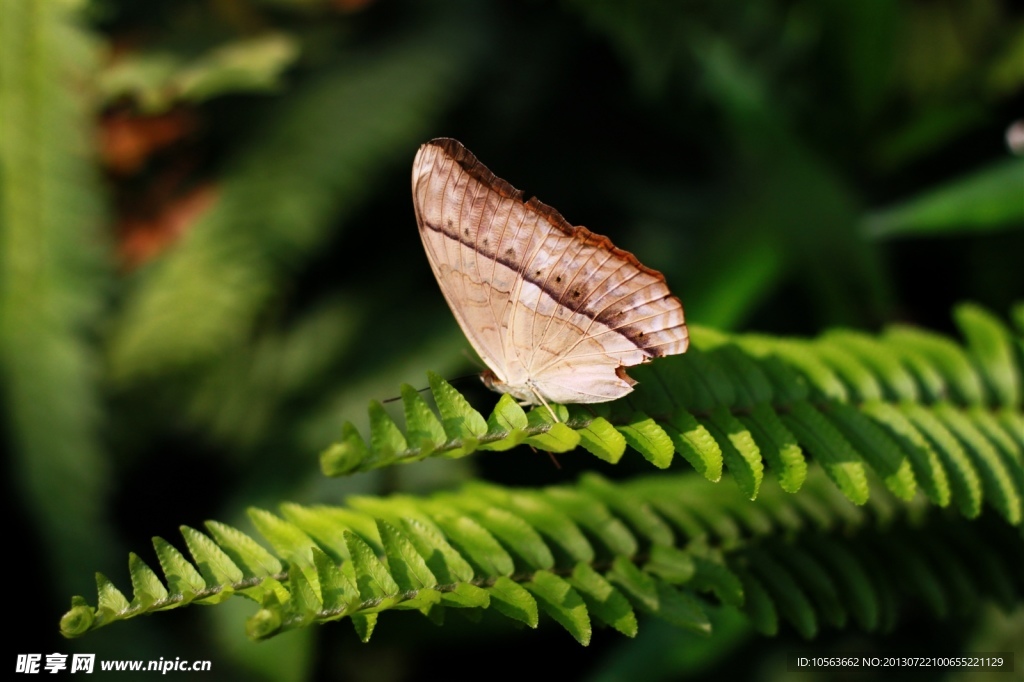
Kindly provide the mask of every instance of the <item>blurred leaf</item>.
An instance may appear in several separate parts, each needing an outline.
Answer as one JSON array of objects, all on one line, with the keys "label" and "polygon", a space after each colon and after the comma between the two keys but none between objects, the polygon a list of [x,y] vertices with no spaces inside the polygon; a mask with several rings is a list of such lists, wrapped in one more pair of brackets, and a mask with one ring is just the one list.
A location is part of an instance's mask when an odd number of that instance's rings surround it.
[{"label": "blurred leaf", "polygon": [[901,61],[898,77],[901,85],[913,96],[922,98],[939,94],[951,89],[970,76],[974,65],[990,48],[994,33],[1000,29],[1002,9],[995,0],[979,0],[974,2],[908,3],[905,7],[905,17],[900,37],[899,53]]},{"label": "blurred leaf", "polygon": [[989,74],[989,85],[996,93],[1011,95],[1019,90],[1024,84],[1024,22],[1018,21],[1013,33],[1007,42],[1003,51],[996,59]]},{"label": "blurred leaf", "polygon": [[107,495],[107,468],[97,431],[102,421],[96,379],[97,355],[87,336],[105,297],[101,226],[103,194],[87,155],[91,102],[81,84],[96,58],[91,38],[76,25],[69,3],[5,0],[0,6],[0,294],[0,377],[2,381],[5,429],[13,450],[13,469],[33,521],[42,532],[41,541],[54,575],[65,585],[83,585],[83,564],[109,555],[113,547],[103,508]]},{"label": "blurred leaf", "polygon": [[175,53],[157,51],[132,54],[115,61],[99,74],[98,85],[107,102],[130,97],[143,112],[150,114],[162,112],[181,101],[197,102],[228,93],[276,90],[281,74],[297,57],[300,48],[293,38],[284,34],[270,34],[223,44],[191,61]]},{"label": "blurred leaf", "polygon": [[693,280],[701,284],[692,291],[680,291],[686,302],[685,307],[687,315],[692,319],[699,319],[703,325],[724,330],[736,329],[755,312],[759,303],[772,294],[785,274],[786,257],[778,242],[765,232],[737,237],[736,231],[723,230],[727,235],[718,240],[700,268],[701,272]]},{"label": "blurred leaf", "polygon": [[897,206],[868,215],[861,226],[866,235],[876,238],[910,235],[955,234],[1024,227],[1024,159],[1013,159],[989,167],[924,193]]},{"label": "blurred leaf", "polygon": [[110,355],[113,377],[123,381],[207,361],[240,344],[286,274],[316,253],[316,248],[327,240],[340,216],[351,213],[363,198],[373,176],[424,138],[430,122],[448,100],[454,84],[464,74],[474,42],[447,39],[448,26],[397,43],[361,59],[354,56],[311,80],[277,103],[275,114],[260,127],[261,132],[226,175],[220,200],[164,259],[141,271],[113,333]]},{"label": "blurred leaf", "polygon": [[753,57],[749,62],[730,44],[712,35],[693,42],[693,54],[703,68],[705,93],[723,114],[727,134],[736,148],[744,178],[728,208],[731,220],[783,243],[787,261],[792,263],[792,272],[803,280],[804,290],[814,302],[820,317],[828,323],[884,318],[892,296],[891,288],[877,251],[856,234],[859,197],[834,166],[798,135],[796,125],[759,78]]},{"label": "blurred leaf", "polygon": [[985,122],[986,112],[982,103],[974,101],[958,101],[920,109],[910,121],[892,131],[881,134],[872,151],[873,158],[882,169],[893,170],[933,153],[939,147]]}]

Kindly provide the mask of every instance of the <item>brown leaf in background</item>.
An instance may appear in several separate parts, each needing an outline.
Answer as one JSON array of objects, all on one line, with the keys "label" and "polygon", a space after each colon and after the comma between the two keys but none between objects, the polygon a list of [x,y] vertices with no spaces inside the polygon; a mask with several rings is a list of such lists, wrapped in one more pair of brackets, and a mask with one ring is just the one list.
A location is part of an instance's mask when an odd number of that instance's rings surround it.
[{"label": "brown leaf in background", "polygon": [[155,258],[178,240],[194,225],[216,200],[219,189],[214,183],[206,183],[160,205],[155,212],[145,216],[137,215],[124,215],[117,226],[118,242],[118,259],[123,269],[132,270]]},{"label": "brown leaf in background", "polygon": [[153,153],[166,148],[183,139],[195,131],[198,126],[196,115],[192,109],[178,108],[158,115],[143,116],[127,110],[116,110],[105,113],[100,120],[100,155],[105,166],[115,175],[129,175],[139,171]]}]

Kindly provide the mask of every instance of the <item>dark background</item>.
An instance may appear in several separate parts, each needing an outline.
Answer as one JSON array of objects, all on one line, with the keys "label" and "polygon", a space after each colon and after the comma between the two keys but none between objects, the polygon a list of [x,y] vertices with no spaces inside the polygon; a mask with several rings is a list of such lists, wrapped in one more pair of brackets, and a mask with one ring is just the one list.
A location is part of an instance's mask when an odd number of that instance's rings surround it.
[{"label": "dark background", "polygon": [[[397,395],[401,382],[425,387],[427,369],[451,378],[479,371],[433,280],[416,232],[409,191],[409,166],[419,144],[438,135],[458,138],[497,174],[664,272],[693,324],[728,330],[811,336],[838,325],[873,332],[898,321],[952,333],[951,306],[972,299],[1005,318],[1024,293],[1024,162],[1007,147],[1006,130],[1024,113],[1024,12],[1009,1],[611,1],[515,2],[343,0],[93,0],[73,11],[18,1],[3,4],[9,73],[40,73],[45,80],[7,79],[8,137],[47,154],[44,162],[5,165],[6,207],[33,196],[50,211],[40,219],[7,210],[3,259],[3,442],[8,450],[8,588],[16,592],[14,653],[97,652],[100,657],[212,659],[212,679],[397,681],[436,677],[552,674],[580,680],[671,679],[698,672],[763,679],[783,678],[787,651],[961,649],[1000,626],[1024,633],[1022,619],[985,612],[946,623],[910,608],[889,636],[828,632],[809,645],[790,632],[760,640],[726,615],[709,641],[645,620],[636,641],[600,630],[586,650],[550,621],[529,632],[488,614],[480,625],[453,618],[441,629],[410,613],[385,613],[370,644],[360,644],[347,623],[318,627],[254,645],[244,638],[244,621],[255,607],[241,599],[210,609],[193,607],[113,625],[74,642],[60,639],[56,625],[74,593],[95,601],[94,572],[101,571],[129,594],[127,552],[156,565],[149,538],[159,535],[183,548],[177,528],[215,518],[247,529],[246,507],[274,508],[280,501],[339,503],[346,495],[428,491],[477,477],[515,486],[567,482],[598,464],[586,455],[547,456],[520,449],[327,481],[316,458],[349,419],[365,431],[365,404]],[[613,478],[651,470],[629,454],[618,467],[597,467]],[[456,382],[483,411],[496,399],[474,381]],[[37,31],[15,41],[19,25]]]}]

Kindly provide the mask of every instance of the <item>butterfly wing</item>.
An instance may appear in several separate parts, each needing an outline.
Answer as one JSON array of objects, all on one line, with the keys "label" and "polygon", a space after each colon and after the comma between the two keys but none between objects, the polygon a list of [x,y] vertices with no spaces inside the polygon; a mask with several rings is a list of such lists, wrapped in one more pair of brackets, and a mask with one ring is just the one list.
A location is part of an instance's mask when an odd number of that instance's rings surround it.
[{"label": "butterfly wing", "polygon": [[422,146],[413,168],[414,201],[421,234],[428,256],[445,296],[470,342],[504,385],[498,387],[528,402],[537,402],[537,394],[555,402],[603,402],[629,393],[634,383],[622,369],[659,356],[685,352],[688,339],[681,304],[669,291],[661,274],[640,264],[633,255],[615,247],[607,238],[570,225],[557,211],[535,199],[524,200],[522,193],[487,170],[460,142],[440,138]]},{"label": "butterfly wing", "polygon": [[494,223],[499,219],[499,187],[490,188],[466,172],[455,155],[461,145],[453,140],[435,140],[421,147],[414,162],[412,180],[414,205],[420,234],[430,264],[444,296],[464,333],[480,357],[503,383],[510,377],[506,347],[510,313],[508,303],[513,299],[518,273],[505,259],[495,258],[493,247],[502,240],[494,234],[504,229]]}]

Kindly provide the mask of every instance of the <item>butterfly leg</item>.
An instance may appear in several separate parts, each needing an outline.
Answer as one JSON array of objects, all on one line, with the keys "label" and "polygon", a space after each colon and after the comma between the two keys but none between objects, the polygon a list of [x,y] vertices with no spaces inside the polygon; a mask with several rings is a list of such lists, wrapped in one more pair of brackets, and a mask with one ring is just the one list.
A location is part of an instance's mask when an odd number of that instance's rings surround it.
[{"label": "butterfly leg", "polygon": [[532,383],[528,384],[530,388],[534,395],[547,410],[553,419],[555,423],[559,423],[560,421],[558,417],[548,403],[538,391],[533,387]]}]

